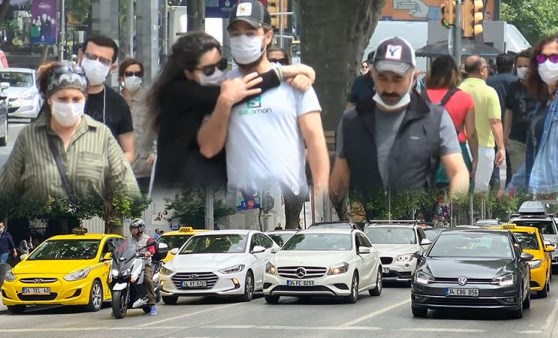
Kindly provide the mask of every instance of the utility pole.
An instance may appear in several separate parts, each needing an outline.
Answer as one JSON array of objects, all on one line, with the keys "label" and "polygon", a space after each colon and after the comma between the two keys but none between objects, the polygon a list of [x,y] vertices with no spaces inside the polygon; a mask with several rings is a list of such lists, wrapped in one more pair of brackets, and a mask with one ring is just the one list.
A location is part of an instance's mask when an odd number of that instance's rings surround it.
[{"label": "utility pole", "polygon": [[187,0],[187,31],[205,31],[205,0]]},{"label": "utility pole", "polygon": [[168,0],[163,0],[163,11],[161,23],[162,28],[162,32],[161,36],[162,40],[161,42],[162,52],[160,58],[160,64],[162,65],[166,63],[168,57],[169,51],[169,22],[168,18],[169,14],[169,5]]},{"label": "utility pole", "polygon": [[66,23],[65,12],[66,14],[65,5],[65,0],[61,0],[60,17],[60,33],[59,54],[59,61],[64,61],[65,52],[66,46]]},{"label": "utility pole", "polygon": [[127,23],[129,46],[128,56],[130,57],[134,57],[134,45],[135,23],[135,0],[129,0],[128,4]]},{"label": "utility pole", "polygon": [[453,30],[454,35],[453,36],[454,40],[453,45],[453,56],[459,70],[461,62],[461,56],[462,52],[461,47],[462,34],[461,27],[462,20],[461,19],[461,8],[462,0],[456,0],[455,13],[455,17],[454,21]]}]

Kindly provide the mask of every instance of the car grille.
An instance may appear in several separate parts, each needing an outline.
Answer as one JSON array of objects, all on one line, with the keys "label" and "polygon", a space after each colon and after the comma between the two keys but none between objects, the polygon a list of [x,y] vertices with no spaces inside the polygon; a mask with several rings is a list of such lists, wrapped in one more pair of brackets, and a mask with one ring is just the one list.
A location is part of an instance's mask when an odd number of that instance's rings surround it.
[{"label": "car grille", "polygon": [[393,258],[391,257],[380,257],[381,263],[384,264],[391,264],[393,262]]},{"label": "car grille", "polygon": [[397,278],[410,279],[411,277],[411,273],[410,271],[406,272],[403,272],[391,271],[388,273],[383,274],[383,277],[386,278]]},{"label": "car grille", "polygon": [[23,301],[48,301],[56,299],[57,295],[57,293],[52,293],[48,295],[28,295],[18,294],[18,298]]},{"label": "car grille", "polygon": [[279,276],[286,278],[307,279],[315,278],[319,278],[325,275],[327,268],[321,267],[278,267],[278,272]]},{"label": "car grille", "polygon": [[445,305],[452,306],[450,305],[459,306],[498,306],[503,305],[495,299],[461,298],[451,298],[431,298],[424,304],[435,305]]},{"label": "car grille", "polygon": [[209,272],[191,272],[187,273],[177,273],[171,278],[176,288],[182,288],[181,283],[183,281],[201,281],[205,280],[207,284],[206,283],[207,287],[195,288],[198,289],[211,289],[215,285],[218,280],[218,276],[216,274]]},{"label": "car grille", "polygon": [[301,286],[278,286],[273,289],[273,292],[322,292],[333,293],[330,289],[324,286],[305,286],[307,287]]},{"label": "car grille", "polygon": [[20,282],[24,283],[39,284],[53,283],[57,281],[57,278],[42,278],[39,277],[35,278],[24,278],[20,279]]},{"label": "car grille", "polygon": [[[467,278],[467,283],[465,284],[491,284],[492,280],[493,279],[481,279]],[[441,283],[454,284],[458,284],[458,278],[436,278],[436,282]]]}]

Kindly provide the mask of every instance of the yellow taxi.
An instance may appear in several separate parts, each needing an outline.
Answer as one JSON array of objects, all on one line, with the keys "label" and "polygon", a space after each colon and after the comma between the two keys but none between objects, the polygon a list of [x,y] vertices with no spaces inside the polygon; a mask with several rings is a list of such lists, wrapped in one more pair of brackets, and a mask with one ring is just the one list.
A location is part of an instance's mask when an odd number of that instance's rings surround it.
[{"label": "yellow taxi", "polygon": [[2,301],[11,313],[22,313],[28,305],[84,305],[87,311],[97,311],[101,309],[103,302],[111,300],[111,293],[107,283],[110,264],[110,254],[122,237],[114,234],[87,234],[86,228],[74,230],[72,235],[65,235],[53,236],[38,246],[28,255],[24,255],[22,261],[6,273],[4,282],[2,286]]},{"label": "yellow taxi", "polygon": [[507,230],[513,233],[515,237],[521,245],[523,252],[528,253],[533,255],[533,260],[529,261],[531,279],[530,284],[530,290],[536,292],[538,298],[546,298],[547,294],[550,289],[550,281],[552,272],[551,259],[550,254],[556,249],[551,245],[545,245],[544,241],[540,233],[538,228],[526,226],[518,226],[514,224],[504,224],[497,226],[486,227],[492,229],[500,229]]},{"label": "yellow taxi", "polygon": [[167,244],[169,252],[166,257],[161,262],[166,263],[172,259],[173,255],[170,251],[175,248],[179,248],[191,237],[195,234],[197,234],[208,230],[203,230],[193,229],[193,227],[184,226],[179,228],[179,230],[175,231],[166,232],[161,236],[157,240],[157,242]]}]

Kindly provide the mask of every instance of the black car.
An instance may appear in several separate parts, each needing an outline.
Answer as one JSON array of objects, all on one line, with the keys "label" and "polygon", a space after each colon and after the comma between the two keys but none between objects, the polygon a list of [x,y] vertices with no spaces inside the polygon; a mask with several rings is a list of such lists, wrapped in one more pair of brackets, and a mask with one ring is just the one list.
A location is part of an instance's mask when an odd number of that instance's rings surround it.
[{"label": "black car", "polygon": [[413,285],[411,291],[412,314],[416,317],[426,317],[429,309],[459,308],[470,309],[498,309],[509,311],[512,318],[521,318],[524,310],[530,308],[530,275],[528,261],[532,260],[534,256],[522,252],[520,244],[510,232],[475,229],[460,229],[442,231],[425,253],[421,256],[413,278]]}]

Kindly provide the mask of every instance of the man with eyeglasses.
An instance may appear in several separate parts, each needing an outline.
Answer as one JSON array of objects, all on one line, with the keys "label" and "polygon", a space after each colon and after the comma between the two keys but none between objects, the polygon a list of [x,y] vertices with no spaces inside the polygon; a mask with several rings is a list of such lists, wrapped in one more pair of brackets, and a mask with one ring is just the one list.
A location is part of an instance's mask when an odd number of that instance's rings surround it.
[{"label": "man with eyeglasses", "polygon": [[118,47],[113,39],[105,36],[91,36],[84,44],[81,50],[78,61],[85,72],[88,82],[88,87],[87,91],[88,95],[85,112],[94,119],[107,125],[120,145],[124,154],[125,159],[131,164],[135,158],[134,151],[134,142],[132,118],[130,110],[123,97],[111,88],[105,85],[105,80],[110,73],[116,70],[116,61],[118,53]]},{"label": "man with eyeglasses", "polygon": [[[478,55],[467,56],[464,67],[467,77],[462,83],[459,88],[470,95],[473,99],[474,103],[476,133],[478,137],[478,161],[476,168],[474,179],[474,191],[480,193],[486,193],[489,189],[490,180],[495,166],[501,166],[505,160],[505,149],[501,116],[502,115],[499,98],[495,89],[487,85],[486,81],[489,76],[490,69],[486,60]],[[499,147],[496,155],[494,150],[495,146]]]}]

